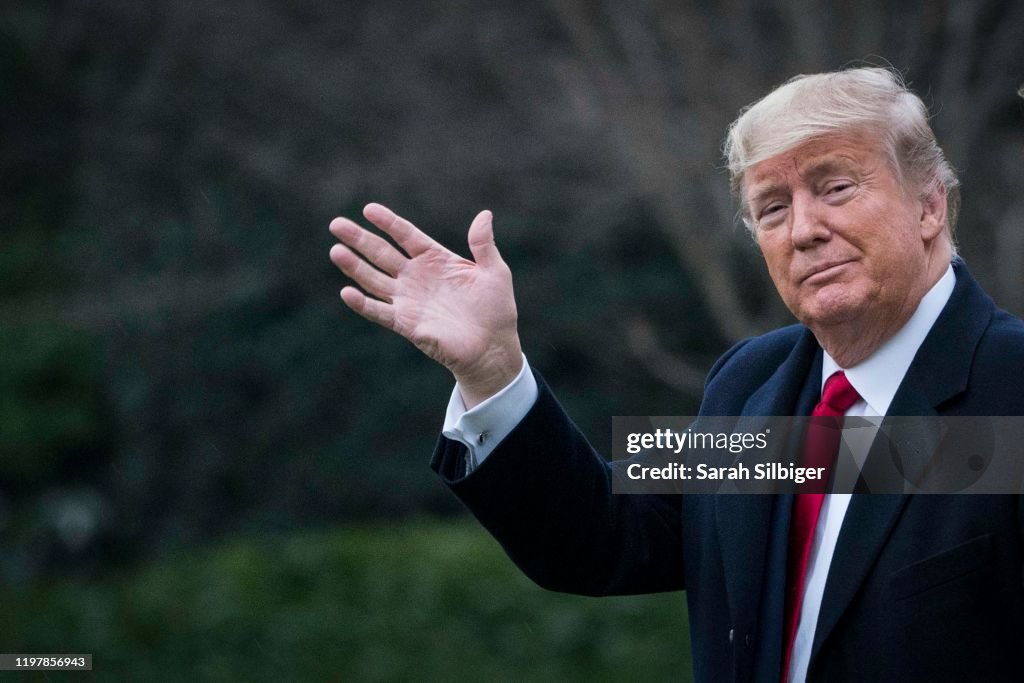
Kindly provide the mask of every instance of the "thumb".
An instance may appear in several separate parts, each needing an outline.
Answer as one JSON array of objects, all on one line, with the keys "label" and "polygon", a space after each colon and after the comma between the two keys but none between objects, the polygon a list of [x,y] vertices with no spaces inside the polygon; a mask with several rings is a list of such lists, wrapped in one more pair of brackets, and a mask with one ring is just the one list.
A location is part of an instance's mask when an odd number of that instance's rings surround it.
[{"label": "thumb", "polygon": [[484,210],[477,215],[469,228],[468,241],[470,250],[477,264],[484,267],[488,267],[500,262],[501,258],[494,240],[493,229],[493,216],[490,211]]}]

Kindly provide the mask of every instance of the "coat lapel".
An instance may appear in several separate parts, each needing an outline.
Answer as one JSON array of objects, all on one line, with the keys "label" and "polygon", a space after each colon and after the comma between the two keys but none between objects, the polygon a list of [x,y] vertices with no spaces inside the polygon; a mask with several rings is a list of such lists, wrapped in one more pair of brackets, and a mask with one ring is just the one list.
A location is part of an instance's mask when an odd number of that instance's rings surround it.
[{"label": "coat lapel", "polygon": [[[781,587],[772,587],[779,581],[778,572],[764,573],[772,544],[785,544],[785,534],[788,524],[791,496],[733,494],[715,496],[716,520],[730,611],[734,618],[732,623],[741,623],[742,618],[762,614],[762,619],[771,618],[779,623],[758,625],[759,632],[781,635],[782,610],[760,610],[761,597],[781,595]],[[744,417],[736,427],[741,431],[760,431],[751,421],[759,417],[809,413],[818,398],[819,382],[808,381],[808,377],[820,376],[821,352],[813,335],[807,330],[787,358],[771,378],[754,393],[746,403],[743,412]],[[773,669],[781,668],[781,659]]]},{"label": "coat lapel", "polygon": [[[889,408],[889,416],[935,416],[941,413],[941,405],[966,389],[976,347],[991,318],[994,305],[973,279],[962,264],[955,264],[956,285],[949,301],[916,355]],[[843,522],[829,571],[812,647],[811,664],[873,567],[910,497],[903,495],[859,494],[853,496]],[[868,459],[869,466],[874,453]]]}]

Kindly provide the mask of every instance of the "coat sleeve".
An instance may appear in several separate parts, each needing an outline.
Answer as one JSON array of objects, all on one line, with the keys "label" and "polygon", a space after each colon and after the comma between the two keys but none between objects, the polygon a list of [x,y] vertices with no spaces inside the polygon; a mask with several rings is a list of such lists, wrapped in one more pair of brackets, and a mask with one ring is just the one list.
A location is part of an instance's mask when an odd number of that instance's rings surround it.
[{"label": "coat sleeve", "polygon": [[498,540],[514,563],[539,585],[551,590],[595,596],[679,590],[685,588],[681,532],[680,496],[612,494],[612,468],[594,449],[563,410],[541,377],[536,375],[539,393],[536,403],[520,423],[476,470],[465,476],[465,446],[441,436],[430,465],[487,530]]}]

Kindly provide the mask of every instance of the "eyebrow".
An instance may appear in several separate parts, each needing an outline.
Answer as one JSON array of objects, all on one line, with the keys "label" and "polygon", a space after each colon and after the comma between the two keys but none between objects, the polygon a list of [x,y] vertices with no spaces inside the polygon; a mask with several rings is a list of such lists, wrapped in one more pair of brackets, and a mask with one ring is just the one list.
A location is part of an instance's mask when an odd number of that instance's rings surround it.
[{"label": "eyebrow", "polygon": [[811,164],[806,168],[802,170],[801,175],[813,180],[828,175],[845,172],[851,172],[856,164],[853,159],[843,156],[842,157],[825,159]]},{"label": "eyebrow", "polygon": [[[799,172],[801,176],[813,181],[832,174],[846,172],[851,172],[855,162],[848,157],[842,156],[837,158],[829,158],[814,162]],[[749,199],[748,206],[752,207],[772,196],[785,193],[789,190],[789,185],[785,183],[774,183],[759,189]]]},{"label": "eyebrow", "polygon": [[782,194],[787,191],[789,185],[780,183],[772,184],[760,189],[749,199],[748,206],[752,207],[760,203],[770,197],[775,195]]}]

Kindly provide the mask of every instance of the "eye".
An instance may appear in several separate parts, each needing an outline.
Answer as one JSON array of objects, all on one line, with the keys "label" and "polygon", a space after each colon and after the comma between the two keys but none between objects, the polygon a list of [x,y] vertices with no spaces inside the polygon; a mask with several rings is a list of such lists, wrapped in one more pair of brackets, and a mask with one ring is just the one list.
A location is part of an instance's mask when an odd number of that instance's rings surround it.
[{"label": "eye", "polygon": [[826,186],[825,193],[828,194],[833,195],[842,193],[854,187],[854,182],[844,180],[842,181],[836,181]]},{"label": "eye", "polygon": [[758,212],[756,221],[759,228],[772,227],[781,220],[784,215],[787,205],[781,202],[771,202],[764,207]]}]

